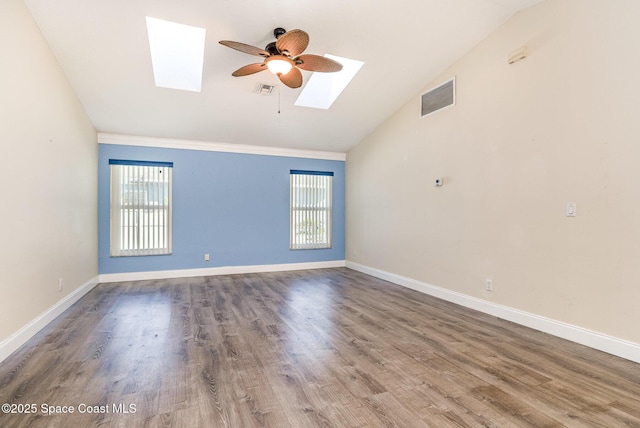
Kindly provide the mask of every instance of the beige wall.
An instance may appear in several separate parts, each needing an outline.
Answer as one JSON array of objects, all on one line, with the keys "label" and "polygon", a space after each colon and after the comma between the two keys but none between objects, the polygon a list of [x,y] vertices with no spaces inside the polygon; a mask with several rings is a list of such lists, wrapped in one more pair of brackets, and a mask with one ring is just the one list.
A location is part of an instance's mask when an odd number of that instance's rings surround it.
[{"label": "beige wall", "polygon": [[[549,0],[519,13],[434,81],[425,83],[424,91],[457,75],[457,106],[419,120],[419,94],[347,155],[347,260],[640,344],[640,96],[640,2],[633,0]],[[525,44],[529,49],[529,58],[508,66],[507,55]],[[564,210],[568,201],[577,202],[577,218],[567,218]],[[494,292],[485,292],[485,278],[493,278]],[[442,176],[445,185],[436,189],[432,182]]]},{"label": "beige wall", "polygon": [[[97,277],[97,151],[96,132],[22,1],[18,0],[3,0],[0,6],[0,124],[0,179],[2,184],[0,219],[0,273],[0,343],[57,303],[76,288]],[[63,292],[58,291],[58,279],[63,277]]]}]

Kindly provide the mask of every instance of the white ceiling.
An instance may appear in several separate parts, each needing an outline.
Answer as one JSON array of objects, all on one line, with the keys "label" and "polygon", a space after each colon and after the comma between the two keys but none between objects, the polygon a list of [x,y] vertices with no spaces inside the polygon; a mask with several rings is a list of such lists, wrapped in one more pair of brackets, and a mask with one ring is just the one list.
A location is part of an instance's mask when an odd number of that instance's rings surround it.
[{"label": "white ceiling", "polygon": [[[313,150],[347,152],[412,97],[416,97],[425,85],[515,13],[541,0],[405,0],[396,2],[376,0],[182,0],[24,0],[30,10],[98,131],[106,133]],[[235,40],[262,48],[273,39],[275,27],[300,28],[309,33],[311,40],[305,53],[323,54],[327,53],[366,62],[363,68],[328,111],[293,106],[300,90],[287,88],[268,72],[236,78],[230,74],[239,67],[261,59],[219,45],[218,40]],[[155,88],[145,20],[146,16],[207,28],[202,93]],[[280,95],[262,96],[253,92],[257,82],[279,85]],[[305,84],[311,74],[303,70]]]}]

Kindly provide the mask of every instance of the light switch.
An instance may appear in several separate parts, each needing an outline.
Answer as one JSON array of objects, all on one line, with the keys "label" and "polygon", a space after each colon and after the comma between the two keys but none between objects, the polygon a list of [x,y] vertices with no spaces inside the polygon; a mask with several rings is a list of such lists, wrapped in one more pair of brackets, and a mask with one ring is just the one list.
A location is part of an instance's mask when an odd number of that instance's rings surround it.
[{"label": "light switch", "polygon": [[576,215],[576,203],[572,202],[568,202],[570,203],[567,203],[566,212],[566,216],[569,217],[575,217]]}]

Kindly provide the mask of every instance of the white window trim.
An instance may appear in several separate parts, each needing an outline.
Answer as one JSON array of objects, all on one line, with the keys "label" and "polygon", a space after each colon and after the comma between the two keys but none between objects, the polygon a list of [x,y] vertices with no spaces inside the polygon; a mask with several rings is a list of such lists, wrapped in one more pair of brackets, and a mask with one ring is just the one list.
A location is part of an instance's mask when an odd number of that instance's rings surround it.
[{"label": "white window trim", "polygon": [[[115,257],[161,255],[171,254],[172,250],[172,162],[157,162],[110,160],[111,187],[110,246],[110,256]],[[129,195],[129,203],[124,204],[126,188],[127,193],[133,195],[133,201]],[[127,188],[121,184],[125,180],[129,183]]]},{"label": "white window trim", "polygon": [[[327,249],[332,247],[332,192],[333,172],[308,171],[292,170],[290,174],[290,249],[294,250],[309,249]],[[312,227],[322,227],[322,232],[306,234],[300,231],[299,225],[303,221],[312,223]],[[307,187],[306,191],[299,190],[302,186]]]}]

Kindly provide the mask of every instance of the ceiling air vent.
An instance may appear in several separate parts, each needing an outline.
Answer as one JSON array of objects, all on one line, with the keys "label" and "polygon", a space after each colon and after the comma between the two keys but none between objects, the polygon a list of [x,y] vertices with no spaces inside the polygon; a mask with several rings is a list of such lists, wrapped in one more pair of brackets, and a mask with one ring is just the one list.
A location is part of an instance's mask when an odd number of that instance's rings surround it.
[{"label": "ceiling air vent", "polygon": [[262,95],[271,95],[275,87],[274,85],[270,85],[261,83],[257,83],[256,87],[254,91],[256,93]]},{"label": "ceiling air vent", "polygon": [[424,117],[444,108],[455,105],[455,76],[452,79],[426,92],[421,95],[421,117]]}]

